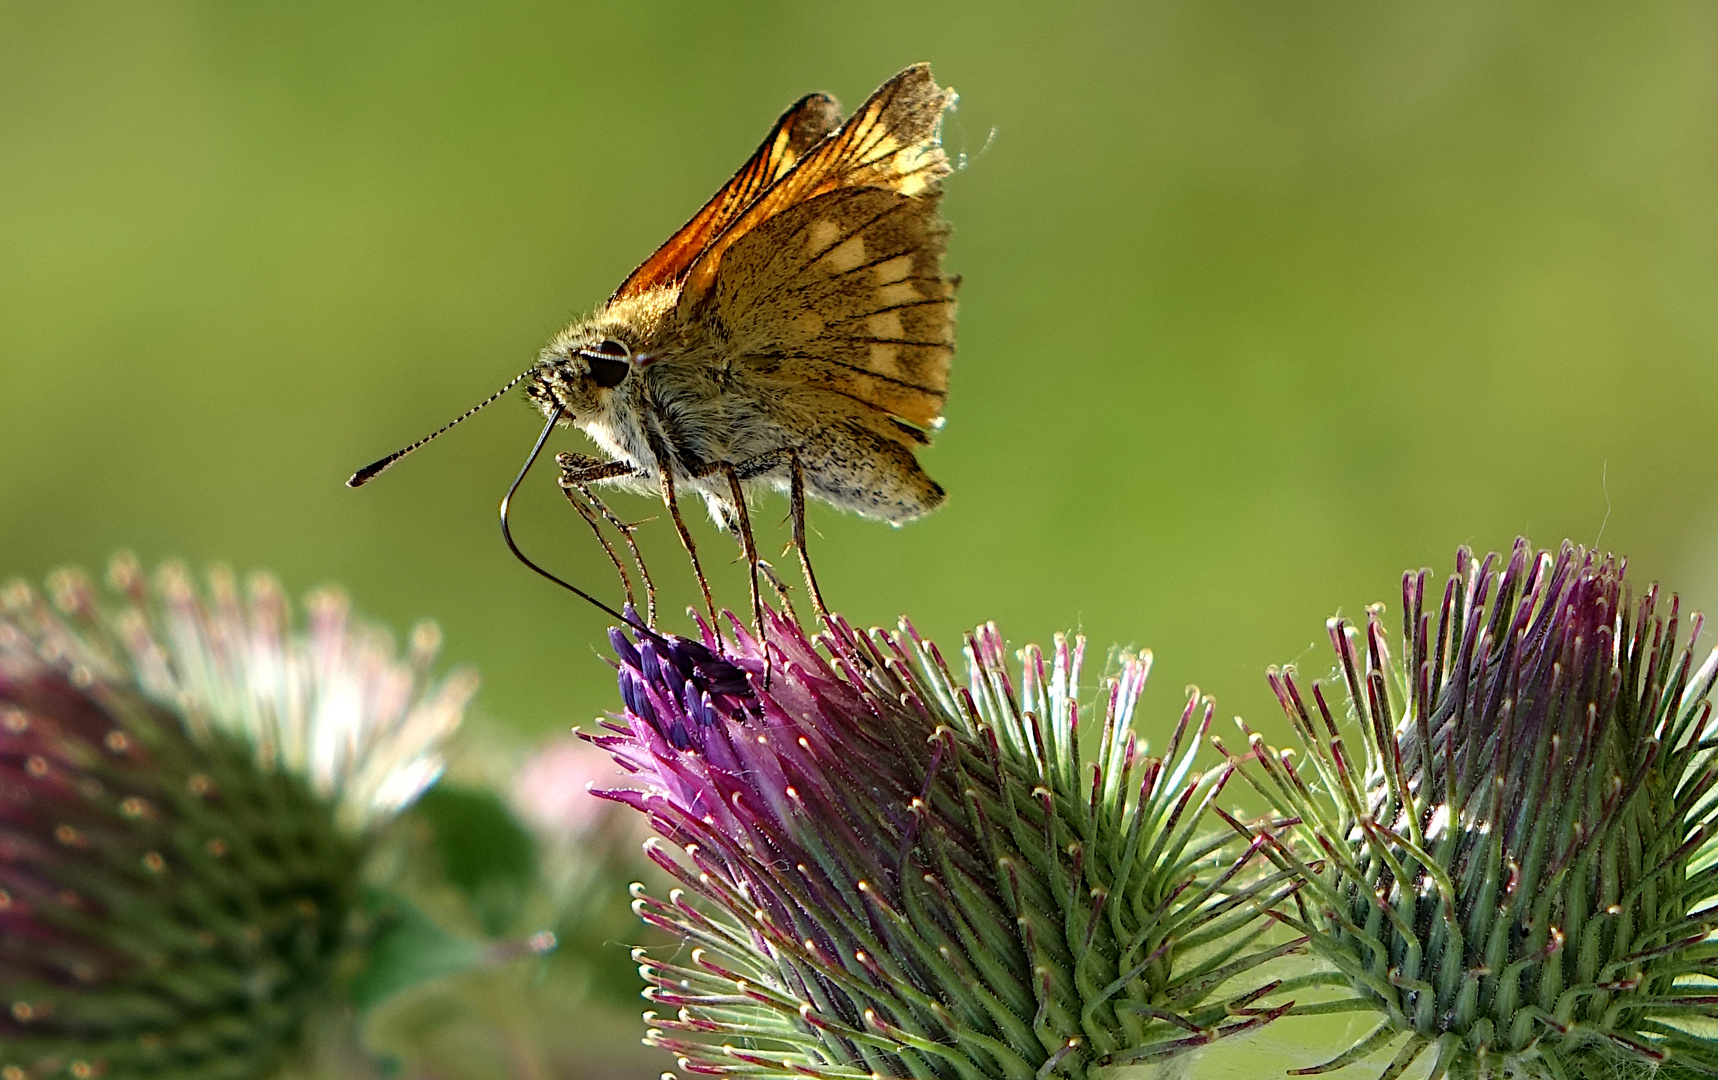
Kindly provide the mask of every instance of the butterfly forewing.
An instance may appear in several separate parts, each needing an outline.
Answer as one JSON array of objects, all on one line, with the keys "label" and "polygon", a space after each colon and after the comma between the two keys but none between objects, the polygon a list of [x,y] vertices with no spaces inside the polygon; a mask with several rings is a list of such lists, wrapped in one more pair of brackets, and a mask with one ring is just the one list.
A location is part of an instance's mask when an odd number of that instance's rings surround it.
[{"label": "butterfly forewing", "polygon": [[838,103],[828,95],[811,93],[786,110],[757,151],[726,185],[621,284],[610,300],[631,296],[674,282],[686,273],[695,258],[761,195],[800,161],[805,152],[825,138],[841,121]]},{"label": "butterfly forewing", "polygon": [[813,147],[790,170],[754,200],[699,252],[686,274],[681,306],[701,302],[714,285],[726,252],[749,233],[777,215],[836,189],[873,187],[917,197],[951,171],[939,141],[941,117],[954,101],[954,93],[937,86],[926,64],[909,67],[878,89],[840,129]]}]

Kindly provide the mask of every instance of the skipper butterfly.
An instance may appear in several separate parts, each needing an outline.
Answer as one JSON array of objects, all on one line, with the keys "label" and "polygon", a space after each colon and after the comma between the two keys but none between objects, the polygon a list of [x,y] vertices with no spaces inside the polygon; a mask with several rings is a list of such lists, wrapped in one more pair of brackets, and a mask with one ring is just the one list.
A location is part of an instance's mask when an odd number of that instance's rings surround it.
[{"label": "skipper butterfly", "polygon": [[[941,425],[954,341],[956,279],[941,270],[948,230],[938,213],[941,179],[952,170],[940,143],[941,120],[956,98],[920,63],[889,79],[845,122],[833,98],[812,93],[790,107],[735,176],[632,274],[595,313],[556,334],[533,365],[480,407],[524,381],[526,395],[547,420],[525,470],[555,426],[579,427],[606,456],[560,455],[561,486],[600,534],[599,515],[631,538],[631,529],[594,496],[592,484],[615,485],[659,494],[675,523],[713,617],[715,606],[678,504],[686,491],[702,498],[716,523],[738,537],[750,569],[752,610],[761,634],[760,563],[746,508],[748,490],[783,490],[790,498],[793,539],[817,614],[828,617],[805,548],[805,497],[898,525],[938,507],[945,491],[923,471],[914,454]],[[357,487],[447,427],[355,474],[347,483]],[[630,596],[632,588],[618,557],[608,548]]]}]

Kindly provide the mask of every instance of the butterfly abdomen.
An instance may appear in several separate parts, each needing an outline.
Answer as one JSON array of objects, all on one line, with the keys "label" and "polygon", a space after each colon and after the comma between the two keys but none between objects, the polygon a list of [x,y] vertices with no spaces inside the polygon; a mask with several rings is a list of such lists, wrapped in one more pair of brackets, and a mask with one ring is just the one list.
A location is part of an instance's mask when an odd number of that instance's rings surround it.
[{"label": "butterfly abdomen", "polygon": [[925,473],[908,446],[855,427],[830,432],[810,460],[805,462],[808,488],[822,499],[847,511],[899,525],[936,509],[946,498],[945,490]]},{"label": "butterfly abdomen", "polygon": [[848,512],[900,524],[934,510],[946,498],[943,489],[924,472],[913,452],[926,439],[922,433],[849,398],[831,392],[801,389],[781,396],[771,404],[771,411],[781,415],[779,426],[786,438],[790,430],[801,434],[794,444],[811,494]]}]

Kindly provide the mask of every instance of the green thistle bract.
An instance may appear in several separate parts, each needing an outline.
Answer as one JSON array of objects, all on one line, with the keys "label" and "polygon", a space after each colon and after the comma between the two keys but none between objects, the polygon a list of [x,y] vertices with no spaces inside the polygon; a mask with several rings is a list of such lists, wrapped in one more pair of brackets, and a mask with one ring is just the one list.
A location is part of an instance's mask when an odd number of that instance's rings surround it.
[{"label": "green thistle bract", "polygon": [[1230,837],[1205,835],[1203,812],[1222,787],[1226,770],[1192,772],[1211,709],[1191,700],[1161,757],[1146,756],[1129,727],[1149,659],[1129,657],[1105,688],[1095,759],[1081,758],[1078,694],[1082,647],[1058,639],[1051,659],[1029,647],[1017,685],[994,626],[968,639],[966,681],[952,677],[934,646],[912,633],[860,635],[838,621],[816,649],[789,621],[772,620],[768,685],[757,644],[735,625],[735,649],[713,639],[632,642],[615,633],[626,722],[597,737],[643,788],[599,793],[642,810],[674,847],[653,841],[649,854],[685,887],[661,899],[638,892],[637,911],[691,947],[664,960],[639,953],[650,999],[670,1012],[653,1015],[649,1040],[674,1051],[691,1072],[766,1077],[1083,1077],[1148,1062],[1260,1025],[1281,1011],[1258,1003],[1274,983],[1237,988],[1233,980],[1301,943],[1263,945],[1258,906],[1282,897],[1268,880],[1237,884],[1247,852]]},{"label": "green thistle bract", "polygon": [[1251,737],[1255,753],[1243,770],[1286,820],[1254,831],[1272,842],[1266,853],[1304,884],[1279,917],[1307,935],[1353,996],[1327,1006],[1376,1010],[1384,1016],[1372,1035],[1310,1073],[1331,1069],[1400,1043],[1384,1075],[1393,1077],[1428,1050],[1437,1076],[1611,1077],[1625,1067],[1673,1065],[1718,1072],[1718,1045],[1695,1032],[1718,1014],[1718,949],[1707,938],[1718,921],[1717,765],[1708,697],[1718,673],[1718,651],[1700,664],[1694,651],[1700,620],[1680,647],[1678,601],[1662,615],[1656,586],[1632,600],[1620,563],[1571,546],[1536,554],[1523,540],[1500,573],[1496,555],[1477,563],[1464,548],[1440,602],[1427,606],[1427,572],[1405,575],[1403,590],[1404,665],[1391,656],[1380,609],[1372,609],[1363,634],[1334,619],[1330,627],[1349,716],[1339,722],[1318,682],[1307,695],[1288,669],[1270,679],[1305,751],[1301,763]]},{"label": "green thistle bract", "polygon": [[334,986],[335,966],[347,947],[362,865],[377,826],[432,781],[441,769],[436,747],[457,723],[475,682],[464,673],[432,685],[425,676],[436,645],[433,627],[419,629],[409,662],[399,662],[385,634],[348,619],[344,597],[327,592],[310,601],[308,634],[294,634],[287,602],[271,579],[254,578],[246,601],[226,574],[212,574],[209,599],[199,597],[182,571],[168,567],[149,591],[131,561],[119,559],[112,575],[120,601],[106,606],[81,576],[63,572],[51,582],[52,604],[24,585],[8,586],[0,619],[0,1080],[73,1077],[249,1080],[267,1075],[285,1060]]}]

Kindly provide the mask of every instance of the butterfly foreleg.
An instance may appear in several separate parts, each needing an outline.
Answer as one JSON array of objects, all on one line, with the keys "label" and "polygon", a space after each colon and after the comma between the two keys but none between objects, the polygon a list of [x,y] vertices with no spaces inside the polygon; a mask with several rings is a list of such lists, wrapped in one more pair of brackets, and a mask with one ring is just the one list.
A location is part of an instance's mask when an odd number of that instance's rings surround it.
[{"label": "butterfly foreleg", "polygon": [[601,529],[593,510],[620,533],[628,547],[646,593],[646,624],[654,628],[656,616],[656,593],[653,580],[635,538],[636,524],[621,520],[588,485],[599,481],[639,475],[637,468],[623,461],[605,461],[585,455],[567,452],[557,455],[557,463],[562,471],[559,482],[565,496],[588,522],[616,568],[626,592],[629,605],[637,606],[632,584],[621,561]]},{"label": "butterfly foreleg", "polygon": [[[603,532],[598,512],[592,508],[589,501],[595,499],[588,490],[578,485],[563,484],[562,489],[567,499],[586,521],[616,570],[625,591],[627,609],[636,610],[637,604],[632,582],[621,559]],[[651,596],[646,615],[647,625],[654,626],[654,604]]]}]

